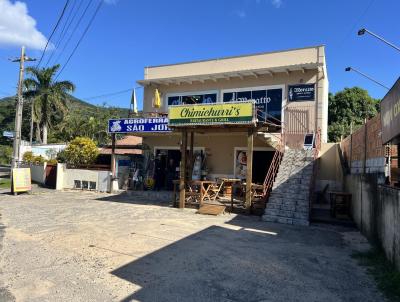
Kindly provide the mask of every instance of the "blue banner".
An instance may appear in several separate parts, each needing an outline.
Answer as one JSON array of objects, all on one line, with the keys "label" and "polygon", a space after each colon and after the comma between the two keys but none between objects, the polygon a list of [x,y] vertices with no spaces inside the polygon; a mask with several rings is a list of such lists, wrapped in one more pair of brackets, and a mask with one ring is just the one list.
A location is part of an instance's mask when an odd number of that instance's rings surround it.
[{"label": "blue banner", "polygon": [[129,118],[125,119],[112,119],[108,121],[108,133],[136,133],[157,132],[168,132],[172,131],[168,127],[168,118]]}]

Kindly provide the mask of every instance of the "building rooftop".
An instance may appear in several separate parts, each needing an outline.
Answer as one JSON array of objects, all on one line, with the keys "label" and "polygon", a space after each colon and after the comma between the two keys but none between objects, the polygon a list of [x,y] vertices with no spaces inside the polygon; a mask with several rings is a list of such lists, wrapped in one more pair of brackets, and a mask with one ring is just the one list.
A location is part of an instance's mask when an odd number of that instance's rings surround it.
[{"label": "building rooftop", "polygon": [[187,83],[191,84],[194,81],[204,82],[206,80],[228,79],[232,77],[237,77],[252,76],[256,77],[267,74],[272,75],[283,72],[288,73],[292,71],[304,71],[324,68],[325,62],[325,53],[324,46],[314,46],[312,47],[302,48],[238,56],[187,62],[175,64],[146,67],[144,79],[137,82],[144,86],[151,84],[164,85]]}]

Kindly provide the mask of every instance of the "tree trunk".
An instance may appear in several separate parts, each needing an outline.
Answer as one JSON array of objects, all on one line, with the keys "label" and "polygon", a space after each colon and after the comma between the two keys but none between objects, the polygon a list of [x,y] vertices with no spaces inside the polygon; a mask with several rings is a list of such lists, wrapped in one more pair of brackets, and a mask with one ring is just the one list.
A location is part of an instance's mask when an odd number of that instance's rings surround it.
[{"label": "tree trunk", "polygon": [[43,124],[42,127],[42,142],[43,144],[47,144],[47,135],[48,129],[47,124]]},{"label": "tree trunk", "polygon": [[41,133],[39,123],[35,123],[36,125],[35,133],[36,141],[37,143],[41,143]]}]

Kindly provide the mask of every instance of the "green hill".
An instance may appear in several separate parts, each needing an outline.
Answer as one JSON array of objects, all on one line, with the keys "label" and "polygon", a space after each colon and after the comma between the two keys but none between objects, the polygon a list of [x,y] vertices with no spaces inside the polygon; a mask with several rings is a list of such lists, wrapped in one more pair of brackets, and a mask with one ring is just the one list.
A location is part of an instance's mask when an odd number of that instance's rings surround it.
[{"label": "green hill", "polygon": [[[80,119],[81,123],[88,121],[90,117],[97,119],[101,125],[104,124],[104,129],[106,129],[106,120],[109,118],[128,117],[129,109],[125,108],[96,106],[88,103],[73,96],[69,95],[66,103],[68,108],[68,112],[65,118],[74,119]],[[16,97],[6,97],[1,99],[0,100],[0,144],[4,144],[11,143],[1,136],[4,131],[13,131],[14,128]],[[31,114],[30,109],[30,103],[28,100],[24,105],[23,110],[22,138],[29,141],[30,125],[30,118]],[[49,142],[55,142],[64,140],[59,128],[60,120],[56,120],[50,132],[51,139],[49,139]]]}]

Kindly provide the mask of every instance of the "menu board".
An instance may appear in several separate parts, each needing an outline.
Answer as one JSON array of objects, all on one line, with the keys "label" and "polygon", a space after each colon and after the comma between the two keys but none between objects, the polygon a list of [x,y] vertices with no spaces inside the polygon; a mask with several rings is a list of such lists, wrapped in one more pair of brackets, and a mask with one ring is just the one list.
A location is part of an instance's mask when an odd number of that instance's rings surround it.
[{"label": "menu board", "polygon": [[23,192],[30,191],[31,189],[31,173],[30,168],[15,168],[12,170],[13,192]]}]

